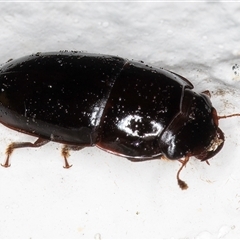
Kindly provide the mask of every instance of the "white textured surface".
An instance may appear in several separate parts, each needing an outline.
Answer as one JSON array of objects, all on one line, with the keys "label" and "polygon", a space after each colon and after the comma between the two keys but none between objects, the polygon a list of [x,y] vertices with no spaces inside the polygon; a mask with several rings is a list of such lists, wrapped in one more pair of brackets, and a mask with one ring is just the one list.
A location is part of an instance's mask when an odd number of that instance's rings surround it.
[{"label": "white textured surface", "polygon": [[[211,166],[192,159],[182,173],[182,178],[187,181],[189,188],[186,192],[179,189],[175,177],[180,163],[173,161],[153,161],[138,163],[132,163],[122,158],[110,155],[95,148],[90,148],[71,153],[70,161],[74,166],[68,170],[63,169],[60,154],[60,146],[53,143],[38,149],[18,149],[12,156],[12,166],[8,169],[0,168],[0,238],[167,238],[235,238],[240,236],[240,118],[221,120],[220,125],[225,134],[226,139],[225,146],[219,154],[210,160]],[[196,91],[211,90],[213,104],[221,115],[240,111],[240,3],[1,3],[0,14],[1,37],[0,42],[0,62],[41,51],[76,50],[117,55],[131,59],[142,60],[150,64],[167,68],[189,79],[195,86]],[[0,146],[1,162],[4,161],[5,147],[12,141],[34,140],[34,138],[13,132],[0,125],[1,142]]]}]

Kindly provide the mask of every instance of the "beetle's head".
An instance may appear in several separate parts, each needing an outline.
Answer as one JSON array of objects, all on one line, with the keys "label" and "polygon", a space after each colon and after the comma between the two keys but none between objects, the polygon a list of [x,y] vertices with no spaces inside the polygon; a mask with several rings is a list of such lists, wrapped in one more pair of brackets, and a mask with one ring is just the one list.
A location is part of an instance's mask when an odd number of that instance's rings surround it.
[{"label": "beetle's head", "polygon": [[223,132],[219,129],[218,124],[218,120],[219,118],[215,109],[212,105],[210,101],[209,96],[205,93],[198,94],[188,89],[185,89],[180,112],[169,125],[165,130],[161,137],[161,143],[164,143],[163,151],[167,158],[172,159],[181,159],[187,156],[193,156],[202,161],[205,161],[211,158],[219,152],[223,146],[224,142],[224,136]]},{"label": "beetle's head", "polygon": [[[197,158],[201,160],[202,161],[204,161],[211,158],[215,155],[222,149],[224,142],[224,135],[220,128],[218,127],[217,130],[216,136],[212,140],[209,146],[205,151],[200,154],[195,156]],[[240,115],[239,113],[235,114],[220,116],[218,116],[216,110],[213,108],[212,116],[216,126],[218,126],[218,125],[218,120],[221,119],[232,117],[239,117]]]},{"label": "beetle's head", "polygon": [[234,114],[226,116],[218,116],[216,111],[210,101],[209,94],[206,92],[199,94],[185,88],[180,107],[180,111],[174,118],[162,134],[159,141],[162,151],[168,159],[182,160],[182,165],[177,174],[177,178],[180,188],[185,189],[187,188],[187,184],[180,179],[179,175],[184,166],[186,165],[190,157],[193,156],[202,161],[206,161],[216,155],[222,148],[224,144],[224,134],[218,126],[218,120],[224,118],[240,116],[240,114]]},{"label": "beetle's head", "polygon": [[194,156],[196,157],[196,158],[202,161],[205,161],[211,158],[217,154],[222,148],[224,144],[224,135],[220,128],[218,128],[217,131],[216,136],[211,140],[210,145],[199,154]]}]

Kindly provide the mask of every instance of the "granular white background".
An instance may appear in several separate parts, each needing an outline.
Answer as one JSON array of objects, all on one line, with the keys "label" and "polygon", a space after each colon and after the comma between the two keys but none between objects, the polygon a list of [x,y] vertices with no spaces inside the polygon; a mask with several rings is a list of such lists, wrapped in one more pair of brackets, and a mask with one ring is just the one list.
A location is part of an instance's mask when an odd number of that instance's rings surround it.
[{"label": "granular white background", "polygon": [[[59,144],[52,143],[37,149],[18,149],[12,155],[12,166],[8,169],[0,168],[0,238],[94,238],[98,239],[129,238],[236,238],[240,236],[240,118],[234,118],[219,121],[226,138],[225,145],[220,153],[210,160],[210,166],[192,158],[180,176],[189,184],[189,189],[185,191],[180,190],[176,181],[176,173],[180,166],[179,162],[162,160],[133,163],[123,158],[111,155],[96,148],[87,148],[78,152],[72,152],[69,160],[74,166],[70,169],[65,171],[60,153],[61,148]],[[4,63],[11,58],[15,59],[32,53],[65,50],[81,50],[90,52],[117,55],[130,59],[141,60],[148,64],[169,69],[189,79],[195,86],[195,90],[199,92],[207,89],[211,92],[213,104],[220,115],[240,112],[240,3],[214,2],[196,3],[184,2],[178,3],[154,2],[150,3],[138,2],[99,3],[77,2],[49,2],[45,3],[33,2],[0,3],[0,62]],[[5,150],[10,141],[34,141],[35,138],[12,131],[0,125],[0,149],[1,163],[5,158]]]}]

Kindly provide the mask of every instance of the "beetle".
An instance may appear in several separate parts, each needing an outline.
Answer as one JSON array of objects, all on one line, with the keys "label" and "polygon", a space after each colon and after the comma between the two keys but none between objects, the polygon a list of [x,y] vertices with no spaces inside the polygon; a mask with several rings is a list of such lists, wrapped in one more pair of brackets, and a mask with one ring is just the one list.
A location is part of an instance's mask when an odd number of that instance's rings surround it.
[{"label": "beetle", "polygon": [[239,116],[240,114],[234,114],[227,116],[218,116],[216,110],[210,102],[210,95],[208,91],[198,93],[194,92],[192,83],[185,78],[173,72],[160,68],[151,67],[142,62],[132,61],[115,56],[77,52],[60,51],[60,52],[39,53],[12,60],[2,65],[0,71],[0,122],[4,125],[17,131],[37,137],[36,142],[13,142],[7,147],[4,167],[10,167],[10,156],[14,149],[26,147],[39,147],[51,141],[63,144],[62,153],[65,163],[65,168],[71,167],[68,162],[69,150],[79,150],[85,147],[95,146],[110,153],[127,158],[132,161],[140,161],[164,158],[172,160],[178,160],[182,164],[177,174],[177,180],[180,188],[186,189],[187,185],[179,176],[182,169],[187,163],[190,157],[194,157],[202,161],[206,161],[214,156],[222,149],[224,142],[224,134],[218,126],[218,119],[234,116]]}]

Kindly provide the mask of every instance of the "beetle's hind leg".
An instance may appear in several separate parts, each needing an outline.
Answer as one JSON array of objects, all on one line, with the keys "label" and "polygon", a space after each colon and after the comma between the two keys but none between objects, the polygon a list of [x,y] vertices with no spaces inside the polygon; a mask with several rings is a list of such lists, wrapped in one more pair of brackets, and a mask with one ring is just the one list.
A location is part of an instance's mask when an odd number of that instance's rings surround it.
[{"label": "beetle's hind leg", "polygon": [[45,139],[39,138],[33,143],[29,142],[14,142],[10,144],[9,145],[6,150],[6,154],[7,156],[4,164],[1,164],[1,166],[6,167],[6,168],[11,166],[10,161],[10,157],[14,150],[14,149],[18,148],[33,147],[39,147],[49,142],[50,141]]},{"label": "beetle's hind leg", "polygon": [[181,171],[182,171],[183,167],[185,167],[189,160],[189,156],[186,156],[184,160],[178,160],[182,165],[178,171],[177,174],[177,179],[179,187],[183,190],[185,190],[189,187],[188,186],[183,180],[181,180],[179,176]]},{"label": "beetle's hind leg", "polygon": [[64,145],[62,149],[62,155],[64,158],[64,166],[62,167],[66,168],[70,168],[72,165],[69,164],[67,159],[70,155],[69,151],[72,150],[77,151],[83,149],[85,146],[68,145]]}]

